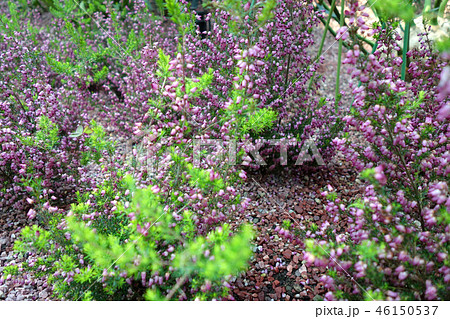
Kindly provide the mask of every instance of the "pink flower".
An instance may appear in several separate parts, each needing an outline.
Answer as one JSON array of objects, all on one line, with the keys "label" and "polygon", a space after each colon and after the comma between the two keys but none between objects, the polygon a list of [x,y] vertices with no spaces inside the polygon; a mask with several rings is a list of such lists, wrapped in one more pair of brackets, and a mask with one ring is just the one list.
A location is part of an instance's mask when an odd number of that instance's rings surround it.
[{"label": "pink flower", "polygon": [[156,194],[160,192],[160,188],[156,185],[152,186],[154,187],[151,187],[152,192]]},{"label": "pink flower", "polygon": [[398,277],[400,281],[401,280],[405,280],[408,276],[408,273],[406,272],[401,272]]},{"label": "pink flower", "polygon": [[30,219],[34,219],[36,216],[36,211],[34,209],[30,209],[28,213],[27,214],[28,218]]},{"label": "pink flower", "polygon": [[426,287],[425,296],[427,300],[433,300],[437,299],[437,290],[435,286],[433,286],[431,281],[429,280],[427,280],[426,283]]},{"label": "pink flower", "polygon": [[324,297],[325,300],[329,301],[333,301],[337,300],[333,293],[333,292],[330,291],[326,293]]},{"label": "pink flower", "polygon": [[440,82],[438,86],[439,90],[438,100],[442,101],[443,100],[450,95],[450,67],[448,66],[442,70],[440,78]]},{"label": "pink flower", "polygon": [[348,37],[348,28],[346,26],[343,26],[337,31],[336,36],[336,40],[341,40],[345,41]]},{"label": "pink flower", "polygon": [[442,107],[439,111],[437,117],[438,120],[440,121],[444,121],[448,119],[450,119],[450,103],[448,103]]},{"label": "pink flower", "polygon": [[383,167],[381,166],[377,166],[375,169],[375,174],[374,176],[377,181],[382,185],[385,185],[387,183],[387,179],[383,171]]}]

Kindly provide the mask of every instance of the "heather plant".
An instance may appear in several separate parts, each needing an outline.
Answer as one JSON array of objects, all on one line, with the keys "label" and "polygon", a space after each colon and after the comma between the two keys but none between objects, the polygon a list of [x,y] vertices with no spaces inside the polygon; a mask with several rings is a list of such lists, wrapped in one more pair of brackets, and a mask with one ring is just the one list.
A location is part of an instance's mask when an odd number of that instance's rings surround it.
[{"label": "heather plant", "polygon": [[[309,56],[306,49],[314,43],[311,33],[318,21],[312,4],[301,1],[255,2],[225,1],[211,3],[212,10],[207,19],[214,21],[214,30],[203,39],[194,34],[189,34],[186,38],[186,49],[194,72],[204,71],[210,68],[214,70],[215,78],[208,90],[208,99],[195,101],[201,106],[234,118],[232,124],[236,137],[241,140],[261,143],[260,153],[272,166],[280,163],[280,145],[270,145],[270,139],[284,139],[287,145],[292,144],[288,149],[290,158],[295,160],[304,142],[313,137],[324,157],[332,154],[331,140],[337,132],[336,117],[332,113],[332,106],[326,100],[315,98],[314,93],[321,83],[313,73],[320,64]],[[264,130],[255,126],[255,130],[249,129],[248,123],[257,123],[262,117],[269,128]],[[267,115],[277,113],[277,120],[267,123]],[[310,80],[317,84],[312,88],[307,88]],[[228,124],[225,119],[216,123],[217,125]]]},{"label": "heather plant", "polygon": [[[109,51],[100,44],[95,49],[87,44],[87,40],[83,33],[82,28],[80,25],[77,30],[71,22],[65,22],[65,29],[76,48],[73,52],[74,59],[72,59],[70,54],[65,55],[65,60],[60,59],[52,53],[47,53],[46,56],[48,64],[49,64],[54,72],[82,79],[86,81],[85,86],[88,87],[97,83],[106,78],[109,70],[106,64]],[[58,56],[62,56],[60,52]]]},{"label": "heather plant", "polygon": [[[232,148],[236,140],[236,162],[244,157],[243,146],[247,141],[258,138],[267,133],[266,138],[281,125],[275,116],[282,112],[287,118],[289,113],[283,105],[269,106],[276,99],[275,95],[263,102],[255,91],[257,86],[252,82],[262,75],[268,75],[270,70],[261,69],[266,65],[265,59],[274,64],[283,60],[286,66],[290,63],[288,56],[271,60],[256,41],[244,43],[232,28],[223,34],[224,43],[237,43],[235,49],[230,51],[218,50],[208,46],[211,41],[222,41],[222,36],[219,28],[228,24],[218,22],[216,31],[202,40],[192,26],[193,20],[180,2],[168,1],[169,13],[178,30],[178,49],[176,54],[171,55],[163,49],[150,45],[143,48],[137,61],[130,61],[130,68],[126,68],[125,85],[121,88],[124,95],[123,110],[140,120],[133,127],[135,145],[131,152],[130,167],[139,188],[146,187],[162,199],[166,210],[172,213],[176,225],[182,224],[186,217],[179,212],[186,210],[192,211],[190,226],[194,240],[213,234],[225,221],[234,219],[234,213],[247,208],[248,200],[239,196],[235,184],[247,175],[233,164],[232,155],[225,150]],[[252,17],[260,28],[264,29],[270,22],[271,15],[260,6]],[[323,107],[323,113],[313,107],[304,111],[311,116],[304,124],[311,123],[318,124],[312,116],[313,109],[325,117],[328,111],[324,100],[312,104]],[[289,69],[278,75],[285,81],[293,80]],[[270,96],[271,92],[268,84],[262,82],[258,89],[266,88],[264,93]],[[312,136],[320,126],[306,128],[310,134],[304,132],[305,136]],[[216,18],[228,19],[227,12],[218,10]],[[297,94],[309,94],[299,83]],[[147,236],[146,228],[141,225],[136,230]],[[89,245],[95,238],[86,235],[84,241]],[[189,278],[180,274],[179,283]],[[301,79],[304,86],[310,78]],[[201,52],[208,49],[206,57]],[[293,64],[297,65],[301,61],[295,60]],[[209,267],[207,262],[201,268]],[[194,55],[194,47],[199,52]],[[302,131],[296,137],[301,138]],[[201,158],[196,158],[199,151]],[[138,166],[132,163],[137,160]]]},{"label": "heather plant", "polygon": [[[50,10],[54,16],[51,25],[44,25],[45,35],[51,34],[42,48],[48,63],[56,74],[70,77],[83,90],[87,88],[91,93],[102,93],[100,97],[95,95],[91,97],[98,100],[92,104],[110,104],[108,110],[102,110],[110,114],[112,119],[117,117],[114,113],[114,103],[109,103],[112,97],[108,95],[108,101],[104,101],[104,94],[112,93],[116,99],[122,100],[123,70],[127,68],[129,63],[137,62],[141,49],[146,45],[156,43],[170,50],[174,49],[170,45],[173,34],[171,26],[167,24],[167,19],[154,17],[144,1],[133,1],[131,6],[127,1],[120,1],[120,5],[114,2],[89,1],[85,3],[81,1],[55,1]],[[39,25],[41,16],[39,10],[31,10],[32,23]],[[101,10],[97,9],[101,5]]]},{"label": "heather plant", "polygon": [[[194,119],[201,109],[190,105],[190,99],[200,94],[212,81],[212,73],[208,72],[197,78],[184,77],[184,73],[178,66],[181,61],[181,54],[173,61],[160,50],[153,49],[153,55],[158,56],[157,69],[154,73],[157,77],[152,84],[155,91],[161,93],[153,95],[149,102],[149,108],[145,117],[151,122],[148,127],[143,123],[138,123],[135,128],[135,134],[143,139],[141,145],[146,152],[142,153],[141,164],[134,173],[141,183],[150,183],[155,191],[171,198],[167,205],[176,211],[184,206],[192,207],[197,214],[194,218],[197,229],[201,234],[208,232],[209,227],[220,225],[231,212],[245,208],[246,200],[242,203],[235,189],[230,185],[239,178],[237,168],[227,164],[228,160],[220,149],[213,149],[209,155],[201,159],[197,166],[193,166],[194,156],[194,148],[191,143],[202,127]],[[201,182],[205,179],[209,179],[211,183],[219,183],[216,187],[205,193]],[[226,183],[220,182],[223,178]]]},{"label": "heather plant", "polygon": [[[56,17],[66,17],[72,15],[78,18],[86,17],[87,14],[92,14],[96,12],[107,13],[107,5],[105,5],[105,1],[97,0],[81,0],[77,1],[71,0],[64,1],[58,0],[19,0],[19,2],[23,7],[38,8],[52,13]],[[133,1],[127,0],[114,0],[108,2],[112,3],[113,7],[119,11],[125,11],[133,7]]]},{"label": "heather plant", "polygon": [[[73,204],[69,215],[52,214],[47,229],[37,226],[23,228],[21,240],[15,241],[16,252],[29,253],[36,257],[30,263],[18,266],[22,269],[33,269],[39,276],[48,275],[55,297],[74,300],[120,300],[141,299],[153,300],[220,299],[228,297],[227,278],[245,269],[251,251],[249,246],[253,231],[246,225],[232,236],[230,227],[226,224],[212,230],[206,236],[198,236],[195,226],[194,214],[188,208],[173,212],[163,206],[164,198],[156,194],[152,188],[137,189],[129,175],[117,183],[106,182],[90,193],[78,194],[78,204]],[[209,181],[208,176],[202,176],[201,184],[207,188],[216,182]],[[4,276],[9,279],[18,272],[12,269]]]},{"label": "heather plant", "polygon": [[[12,1],[7,12],[0,17],[1,74],[0,79],[0,177],[1,209],[9,207],[25,210],[37,225],[24,228],[14,250],[32,256],[26,263],[5,267],[2,280],[24,281],[24,270],[49,279],[55,298],[74,300],[151,300],[230,299],[230,279],[244,270],[251,255],[252,228],[231,226],[236,213],[246,209],[250,200],[239,195],[238,186],[247,176],[240,165],[260,168],[246,153],[257,148],[270,167],[287,163],[280,153],[288,146],[288,158],[294,159],[312,139],[326,159],[338,148],[369,183],[361,200],[345,206],[331,188],[324,192],[329,201],[327,209],[337,224],[348,223],[345,235],[328,223],[298,230],[286,219],[276,232],[306,248],[305,260],[318,266],[328,266],[329,273],[321,279],[329,290],[326,299],[449,299],[448,235],[450,202],[448,186],[449,162],[448,63],[424,34],[421,48],[407,51],[407,31],[403,39],[396,32],[399,12],[408,26],[417,9],[398,0],[391,7],[373,3],[380,22],[368,27],[362,18],[367,15],[357,1],[342,2],[337,16],[341,27],[336,33],[339,47],[335,102],[316,96],[322,80],[314,73],[322,60],[309,56],[313,30],[322,16],[313,4],[305,1],[213,1],[206,5],[213,30],[201,34],[187,0],[155,1],[162,16],[157,17],[145,1],[54,1],[39,1],[52,15],[52,24],[41,26],[35,1],[18,1],[26,10],[21,12]],[[339,78],[343,46],[350,49],[342,61],[351,68],[353,102],[348,111],[340,99]],[[110,132],[129,143],[111,141]],[[336,12],[336,1],[331,1],[328,12]],[[306,236],[317,241],[299,241]]]},{"label": "heather plant", "polygon": [[[113,151],[104,131],[95,121],[88,122],[93,109],[89,88],[90,82],[98,82],[106,77],[108,69],[105,68],[106,54],[89,45],[89,41],[81,36],[81,29],[68,22],[62,24],[69,37],[59,34],[60,38],[46,36],[42,30],[32,24],[35,18],[31,12],[20,12],[14,2],[9,2],[9,12],[1,15],[2,59],[1,106],[0,119],[2,130],[2,171],[0,175],[1,204],[3,208],[29,209],[29,215],[32,219],[44,204],[57,206],[66,205],[74,198],[75,191],[90,188],[92,180],[83,176],[85,170],[83,166],[91,162],[98,162],[105,152],[111,156]],[[58,40],[69,40],[68,48],[78,44],[77,56],[82,60],[95,60],[93,66],[89,68],[73,59],[63,60],[59,59],[64,50],[57,54],[54,44]]]},{"label": "heather plant", "polygon": [[[448,137],[450,127],[447,119],[439,118],[439,112],[448,102],[447,97],[440,96],[439,77],[446,62],[442,60],[425,34],[421,47],[407,53],[410,63],[406,73],[408,82],[402,80],[402,58],[398,56],[400,36],[395,33],[395,22],[390,19],[383,21],[383,25],[375,25],[373,31],[378,43],[378,49],[366,58],[361,56],[358,43],[354,43],[354,49],[348,52],[343,63],[351,65],[350,73],[358,82],[352,85],[354,99],[350,115],[344,117],[347,131],[355,130],[363,140],[357,143],[350,141],[348,131],[343,138],[334,139],[335,144],[371,184],[366,189],[362,200],[345,206],[331,189],[323,193],[330,199],[327,209],[337,222],[343,220],[348,222],[347,234],[338,233],[331,225],[322,225],[319,240],[329,255],[325,255],[311,240],[306,242],[307,252],[305,256],[309,263],[330,267],[329,274],[321,279],[330,291],[326,297],[330,299],[360,299],[423,300],[448,299],[450,275],[448,252],[450,198],[448,191],[449,162]],[[361,8],[355,5],[350,13],[353,17]]]},{"label": "heather plant", "polygon": [[[245,202],[241,205],[236,195],[236,190],[231,186],[221,191],[199,196],[198,185],[189,182],[194,176],[193,168],[183,162],[198,164],[209,172],[211,181],[221,177],[229,184],[246,175],[230,163],[231,158],[226,150],[232,148],[235,140],[237,145],[237,162],[243,157],[245,144],[250,141],[281,137],[287,138],[283,132],[288,127],[296,141],[318,134],[330,109],[325,100],[317,101],[311,98],[311,105],[306,105],[304,97],[313,95],[304,87],[310,78],[306,76],[299,81],[295,76],[308,69],[305,62],[293,54],[290,63],[281,39],[275,44],[266,43],[291,10],[296,24],[294,29],[301,39],[297,42],[297,37],[292,35],[290,47],[303,56],[302,45],[310,45],[312,41],[307,23],[315,23],[311,7],[289,2],[277,5],[273,14],[278,19],[277,26],[273,25],[271,11],[267,9],[274,5],[271,1],[259,3],[257,7],[245,6],[241,21],[219,7],[214,17],[216,30],[203,40],[192,26],[193,19],[178,1],[167,1],[168,9],[172,21],[177,24],[179,35],[178,53],[172,57],[155,47],[147,46],[141,53],[142,60],[133,61],[132,70],[127,70],[126,80],[129,84],[124,91],[124,109],[141,117],[133,131],[146,153],[141,154],[143,162],[135,176],[139,181],[152,184],[155,190],[175,199],[170,205],[174,207],[189,205],[196,208],[198,228],[201,233],[223,220],[234,211],[245,208]],[[203,143],[205,149],[211,139],[218,141],[208,151],[199,163],[195,163],[193,152],[196,143]],[[276,73],[285,88],[276,88],[274,78],[270,84],[253,82]],[[288,90],[288,98],[296,96],[289,112],[282,102],[290,100],[284,97],[284,89]],[[294,125],[284,123],[299,114],[309,117]],[[242,6],[237,2],[228,2],[223,4],[227,10]],[[238,27],[249,28],[248,33],[238,34]],[[305,103],[298,106],[300,110],[293,114],[294,103]],[[276,66],[282,62],[285,67],[275,72]],[[235,46],[227,50],[222,50],[231,43]],[[139,79],[144,76],[149,80],[143,83]],[[140,109],[134,106],[140,100]],[[234,15],[239,10],[230,10]],[[288,85],[294,81],[293,89]],[[261,31],[268,28],[267,34]],[[274,86],[278,93],[273,93]],[[302,23],[303,16],[307,21]],[[331,134],[324,137],[330,139]],[[226,211],[227,204],[231,208]]]},{"label": "heather plant", "polygon": [[[344,118],[348,125],[358,128],[371,146],[358,146],[340,147],[352,160],[358,169],[380,166],[385,172],[389,186],[400,196],[405,198],[404,209],[408,212],[415,212],[415,218],[425,226],[423,215],[427,195],[422,188],[433,183],[445,180],[449,172],[446,164],[449,154],[446,146],[448,123],[436,120],[436,115],[446,102],[437,98],[440,72],[445,64],[425,39],[421,49],[412,51],[408,55],[411,60],[408,74],[410,78],[411,85],[401,80],[399,70],[402,60],[396,56],[396,35],[389,26],[384,30],[378,26],[380,48],[363,63],[360,70],[353,70],[353,76],[361,81],[362,85],[354,90],[355,98],[351,115]],[[349,52],[344,63],[358,64],[358,50]],[[337,139],[336,143],[340,145],[346,144],[344,139]]]},{"label": "heather plant", "polygon": [[[78,204],[73,204],[69,216],[46,197],[40,198],[40,204],[29,211],[29,218],[37,217],[41,225],[23,229],[21,241],[16,242],[16,250],[20,252],[30,251],[36,259],[20,269],[33,269],[41,276],[49,276],[56,297],[67,299],[157,299],[161,297],[182,299],[222,299],[228,296],[227,278],[244,269],[250,254],[251,229],[246,227],[231,238],[231,227],[223,223],[234,212],[246,207],[248,200],[240,198],[232,184],[246,175],[230,166],[217,167],[218,159],[202,161],[201,167],[192,165],[192,150],[189,144],[202,128],[196,121],[190,121],[191,108],[188,103],[209,87],[213,78],[212,70],[198,75],[189,74],[183,50],[172,59],[162,51],[150,45],[126,53],[140,52],[135,56],[121,60],[104,77],[113,83],[118,83],[123,93],[123,100],[108,97],[104,102],[112,102],[124,113],[116,113],[110,109],[110,115],[120,121],[116,127],[130,127],[130,119],[143,121],[134,125],[134,134],[143,137],[142,147],[155,146],[156,152],[145,156],[144,161],[158,159],[158,168],[155,172],[145,165],[137,168],[114,159],[114,146],[106,140],[105,131],[95,122],[86,125],[87,114],[82,113],[84,122],[75,121],[67,132],[62,133],[58,117],[52,114],[42,120],[42,128],[49,132],[55,132],[54,128],[59,124],[59,134],[54,146],[62,144],[61,136],[82,142],[77,152],[77,161],[70,160],[70,165],[78,166],[92,162],[101,164],[105,179],[104,184],[95,179],[97,186],[89,193],[86,188],[80,188],[76,195]],[[97,50],[101,42],[92,42],[83,32],[83,25],[76,27],[70,21],[62,25],[65,32],[63,50],[58,54],[54,48],[55,42],[50,43],[43,66],[65,86],[70,83],[75,91],[89,92],[84,82],[95,76],[94,69],[82,61],[101,55],[104,64],[110,57]],[[168,4],[172,18],[181,35],[192,30],[193,20],[192,15],[183,13],[178,2],[173,1]],[[124,185],[122,168],[135,176],[137,187],[129,181]],[[115,75],[121,68],[131,76]],[[144,75],[150,81],[143,81],[134,74]],[[101,101],[100,94],[94,93],[93,100]],[[132,161],[141,160],[134,150]],[[158,138],[158,145],[152,137],[153,131]],[[87,182],[87,175],[82,175],[80,181]],[[79,54],[68,53],[75,48]],[[115,22],[106,16],[106,21]]]},{"label": "heather plant", "polygon": [[313,240],[307,240],[305,257],[308,263],[318,266],[327,266],[331,269],[321,279],[330,292],[324,297],[329,300],[337,299],[394,300],[447,300],[449,296],[448,285],[450,279],[448,258],[449,248],[446,238],[448,237],[450,217],[448,209],[444,207],[435,207],[435,222],[433,227],[427,227],[427,231],[421,231],[421,223],[407,214],[400,203],[391,199],[390,190],[384,183],[382,171],[377,168],[364,171],[362,176],[372,183],[366,189],[363,199],[350,205],[344,205],[332,188],[323,193],[329,198],[327,209],[336,223],[343,220],[348,222],[347,234],[338,233],[329,225],[323,225],[317,239],[322,246],[320,249]]},{"label": "heather plant", "polygon": [[[77,151],[83,148],[82,141],[69,138],[68,134],[73,130],[73,125],[79,120],[79,116],[84,105],[85,97],[82,92],[76,90],[58,89],[52,88],[47,77],[49,70],[42,62],[42,58],[34,48],[29,48],[25,42],[27,38],[27,31],[20,33],[16,31],[13,38],[6,32],[1,34],[2,57],[0,93],[1,97],[0,120],[2,133],[1,138],[2,151],[1,156],[0,189],[2,193],[1,206],[6,208],[12,206],[19,208],[28,205],[24,203],[25,197],[36,194],[36,189],[29,183],[38,183],[37,187],[43,191],[38,196],[29,200],[29,204],[43,197],[55,200],[61,200],[60,196],[69,196],[76,184],[77,168]],[[1,18],[5,22],[5,15]]]}]

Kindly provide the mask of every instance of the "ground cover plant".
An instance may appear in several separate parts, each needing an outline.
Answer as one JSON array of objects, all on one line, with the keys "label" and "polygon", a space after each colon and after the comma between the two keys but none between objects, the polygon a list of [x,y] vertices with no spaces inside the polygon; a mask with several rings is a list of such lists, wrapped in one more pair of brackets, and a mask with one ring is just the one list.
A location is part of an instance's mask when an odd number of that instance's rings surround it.
[{"label": "ground cover plant", "polygon": [[[201,1],[203,18],[198,17],[187,0],[58,1],[10,0],[0,6],[0,145],[0,216],[20,216],[11,241],[0,258],[0,299],[19,299],[13,287],[39,285],[37,292],[21,299],[92,300],[312,300],[450,300],[450,190],[450,123],[450,48],[448,38],[434,36],[448,15],[446,1],[349,1],[241,0]],[[295,203],[287,195],[273,196],[258,181],[258,175],[295,177],[298,172],[306,175],[309,185],[300,193],[293,192]],[[360,178],[361,188],[348,198],[351,182],[334,184],[328,176],[342,165]],[[333,72],[323,75],[324,55],[335,44],[337,52]],[[266,209],[252,199],[252,188],[271,200],[265,217],[248,217]],[[410,46],[410,36],[419,17],[425,27],[418,46]],[[262,237],[280,243],[269,266],[270,251],[263,252]],[[311,216],[310,202],[317,204],[321,217]],[[201,31],[199,21],[205,20],[211,27]],[[328,49],[324,45],[330,33],[334,41]],[[280,190],[292,181],[273,186]]]}]

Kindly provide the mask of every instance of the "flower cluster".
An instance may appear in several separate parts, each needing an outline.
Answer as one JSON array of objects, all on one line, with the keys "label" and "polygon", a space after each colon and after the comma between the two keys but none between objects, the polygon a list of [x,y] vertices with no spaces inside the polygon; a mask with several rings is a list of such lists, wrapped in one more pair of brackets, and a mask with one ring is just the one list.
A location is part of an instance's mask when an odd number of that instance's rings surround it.
[{"label": "flower cluster", "polygon": [[[80,90],[72,79],[67,77],[55,77],[49,66],[45,62],[41,53],[27,42],[32,35],[30,31],[16,32],[10,29],[0,29],[1,47],[0,57],[2,60],[0,82],[0,145],[0,191],[2,195],[0,199],[0,209],[5,210],[9,208],[22,210],[47,202],[63,204],[71,200],[76,190],[85,182],[80,179],[79,169],[81,153],[87,150],[83,143],[83,138],[74,139],[69,136],[83,120],[83,114],[86,110],[87,93]],[[62,87],[54,84],[63,81],[67,81],[67,87]]]},{"label": "flower cluster", "polygon": [[[370,183],[364,193],[363,199],[349,206],[343,204],[332,191],[328,190],[324,193],[331,200],[326,209],[338,221],[346,221],[348,225],[347,234],[341,235],[332,227],[322,236],[324,248],[330,252],[331,257],[326,256],[309,242],[305,258],[311,263],[329,266],[332,270],[322,280],[332,289],[327,295],[328,299],[356,298],[397,300],[398,299],[423,300],[446,299],[449,293],[450,269],[448,263],[448,248],[450,199],[448,191],[448,183],[450,152],[448,145],[450,126],[444,115],[447,101],[445,94],[445,60],[434,50],[433,45],[424,33],[421,47],[407,53],[409,64],[406,80],[402,80],[400,70],[404,60],[397,55],[401,50],[397,43],[402,37],[394,31],[395,22],[388,20],[371,31],[377,41],[377,50],[364,58],[360,51],[361,44],[353,40],[354,49],[349,51],[343,63],[350,65],[349,72],[354,80],[352,86],[353,104],[350,114],[343,118],[346,124],[346,132],[343,137],[334,139],[335,144]],[[357,131],[358,141],[348,138]],[[356,30],[363,25],[357,24]]]},{"label": "flower cluster", "polygon": [[[48,8],[33,8],[34,1],[9,2],[9,10],[0,15],[0,209],[17,208],[39,224],[24,228],[14,249],[30,256],[26,263],[8,268],[2,281],[31,282],[22,272],[28,270],[47,277],[59,299],[229,299],[229,278],[245,268],[250,256],[251,229],[234,225],[235,214],[248,208],[249,200],[240,196],[239,183],[248,177],[242,167],[261,168],[256,159],[249,156],[255,149],[273,168],[295,158],[312,139],[325,160],[340,150],[369,183],[360,201],[345,206],[330,187],[323,193],[329,200],[326,209],[336,223],[312,224],[309,229],[294,230],[288,222],[274,231],[305,248],[305,261],[330,270],[322,279],[329,300],[350,298],[448,300],[450,275],[448,255],[450,196],[448,177],[450,172],[449,77],[448,57],[438,55],[425,33],[420,47],[404,54],[408,61],[401,59],[400,35],[395,33],[397,22],[389,19],[369,27],[366,23],[367,9],[355,0],[349,0],[345,14],[348,22],[336,34],[350,49],[344,59],[353,80],[351,86],[352,106],[344,115],[343,106],[316,95],[322,83],[315,73],[320,63],[307,53],[314,43],[313,30],[321,17],[311,2],[291,0],[229,1],[213,2],[204,18],[213,28],[201,33],[187,1],[156,1],[159,10],[148,9],[148,1],[85,1],[91,5],[82,7],[73,0],[52,3]],[[371,35],[377,41],[369,55],[360,38]],[[49,9],[51,24],[47,25],[40,13]],[[168,17],[156,17],[155,11],[167,12]],[[346,224],[345,233],[334,226]]]}]

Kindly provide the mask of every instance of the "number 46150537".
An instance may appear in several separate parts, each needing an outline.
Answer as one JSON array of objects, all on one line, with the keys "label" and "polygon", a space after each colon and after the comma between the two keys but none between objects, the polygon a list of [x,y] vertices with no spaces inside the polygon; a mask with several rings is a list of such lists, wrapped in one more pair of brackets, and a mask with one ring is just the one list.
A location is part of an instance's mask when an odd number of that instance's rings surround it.
[{"label": "number 46150537", "polygon": [[380,315],[387,315],[385,316],[392,315],[428,315],[435,315],[436,312],[438,308],[438,306],[384,306],[386,307],[379,306],[376,310],[376,312]]}]

